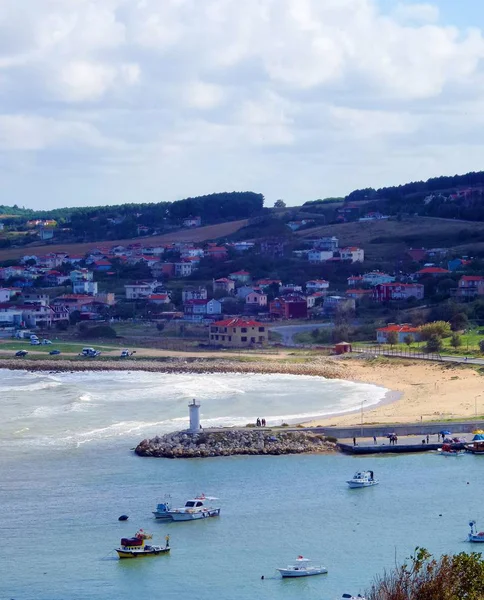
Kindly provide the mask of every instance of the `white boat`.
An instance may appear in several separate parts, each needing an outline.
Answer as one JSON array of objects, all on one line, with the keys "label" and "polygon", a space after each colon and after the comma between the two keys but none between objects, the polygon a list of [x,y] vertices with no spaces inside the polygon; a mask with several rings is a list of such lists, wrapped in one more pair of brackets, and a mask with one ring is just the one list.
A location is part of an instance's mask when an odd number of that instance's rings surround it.
[{"label": "white boat", "polygon": [[365,597],[364,597],[359,594],[356,596],[355,596],[348,594],[343,594],[342,599],[347,600],[366,600]]},{"label": "white boat", "polygon": [[171,499],[169,496],[165,496],[164,500],[162,502],[158,503],[156,509],[153,513],[157,520],[172,521],[172,518],[168,511],[170,511],[171,507]]},{"label": "white boat", "polygon": [[468,535],[468,540],[469,542],[478,543],[484,543],[484,532],[478,532],[476,526],[476,521],[472,521],[469,523],[470,529],[470,531]]},{"label": "white boat", "polygon": [[296,577],[303,577],[315,575],[325,574],[329,571],[325,567],[321,566],[311,565],[311,560],[300,555],[297,558],[294,565],[290,565],[284,568],[277,568],[283,578]]},{"label": "white boat", "polygon": [[176,508],[168,510],[166,514],[171,517],[173,521],[188,521],[218,516],[220,515],[220,507],[216,507],[206,504],[209,502],[216,500],[218,498],[206,496],[204,494],[189,500],[188,500],[183,508]]},{"label": "white boat", "polygon": [[347,481],[350,488],[360,488],[373,486],[378,484],[380,482],[375,479],[373,471],[362,471],[355,473],[352,479]]}]

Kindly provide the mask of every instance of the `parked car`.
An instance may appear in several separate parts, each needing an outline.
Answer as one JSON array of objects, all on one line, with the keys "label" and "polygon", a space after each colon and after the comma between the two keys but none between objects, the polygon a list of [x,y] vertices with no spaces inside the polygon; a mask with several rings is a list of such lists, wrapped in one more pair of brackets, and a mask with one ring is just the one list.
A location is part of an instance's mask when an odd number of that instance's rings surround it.
[{"label": "parked car", "polygon": [[28,351],[24,350],[20,350],[15,353],[16,358],[17,357],[26,357],[24,356],[28,355]]},{"label": "parked car", "polygon": [[136,353],[136,351],[131,351],[127,349],[125,349],[121,351],[121,355],[119,355],[123,358],[131,357],[132,355]]},{"label": "parked car", "polygon": [[49,355],[60,355],[61,353],[61,351],[56,349],[49,351]]},{"label": "parked car", "polygon": [[47,345],[52,344],[52,341],[47,339],[43,339],[42,342],[43,345]]},{"label": "parked car", "polygon": [[41,345],[41,342],[37,339],[32,339],[31,337],[30,344],[31,345]]},{"label": "parked car", "polygon": [[79,353],[79,356],[88,357],[95,357],[100,356],[101,352],[91,347],[87,347],[83,349],[81,353]]}]

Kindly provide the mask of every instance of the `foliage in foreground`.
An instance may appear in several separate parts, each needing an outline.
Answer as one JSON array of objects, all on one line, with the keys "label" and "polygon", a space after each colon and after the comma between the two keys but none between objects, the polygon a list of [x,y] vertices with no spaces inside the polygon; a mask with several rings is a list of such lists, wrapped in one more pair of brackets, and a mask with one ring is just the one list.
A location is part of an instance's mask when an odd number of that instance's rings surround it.
[{"label": "foliage in foreground", "polygon": [[443,555],[438,559],[434,558],[426,549],[417,547],[413,556],[409,557],[409,562],[377,578],[370,591],[365,595],[370,600],[484,600],[484,561],[480,553],[474,553],[468,554],[463,552],[455,555]]}]

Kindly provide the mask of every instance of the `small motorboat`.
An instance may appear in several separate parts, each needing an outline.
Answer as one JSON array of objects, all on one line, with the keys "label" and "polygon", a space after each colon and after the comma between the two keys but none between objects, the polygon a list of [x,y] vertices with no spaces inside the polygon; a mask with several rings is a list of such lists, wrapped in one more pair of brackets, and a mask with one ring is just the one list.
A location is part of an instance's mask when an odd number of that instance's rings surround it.
[{"label": "small motorboat", "polygon": [[152,535],[141,529],[131,538],[121,538],[120,547],[115,550],[117,552],[120,559],[129,558],[135,558],[143,556],[149,556],[170,553],[169,535],[165,537],[166,542],[165,546],[150,545],[146,544],[146,540],[152,540]]},{"label": "small motorboat", "polygon": [[122,515],[118,518],[118,521],[127,521],[129,517],[127,517],[129,516],[124,514]]},{"label": "small motorboat", "polygon": [[476,526],[476,521],[471,521],[470,523],[469,521],[470,531],[468,535],[468,540],[469,542],[478,543],[484,543],[484,532],[478,532]]},{"label": "small motorboat", "polygon": [[348,594],[343,594],[342,599],[347,600],[367,600],[363,596],[359,594],[356,596],[355,596]]},{"label": "small motorboat", "polygon": [[167,513],[175,522],[180,521],[188,521],[202,519],[210,517],[215,517],[220,515],[220,507],[209,506],[207,503],[218,499],[218,498],[206,496],[204,494],[189,500],[186,502],[184,507],[167,510]]},{"label": "small motorboat", "polygon": [[158,503],[155,511],[153,511],[153,514],[157,520],[172,521],[172,517],[169,513],[171,506],[171,499],[169,496],[165,496],[164,500],[162,502]]},{"label": "small motorboat", "polygon": [[284,568],[277,568],[283,578],[298,577],[302,577],[316,575],[325,574],[329,571],[325,567],[321,566],[312,565],[310,559],[306,558],[301,555],[299,555],[296,560],[294,565],[290,565]]},{"label": "small motorboat", "polygon": [[360,488],[373,486],[378,484],[380,482],[374,478],[374,471],[361,471],[354,474],[353,479],[346,481],[350,488]]},{"label": "small motorboat", "polygon": [[465,454],[465,450],[461,449],[454,448],[451,444],[443,444],[442,448],[440,450],[440,454],[444,456],[461,456]]}]

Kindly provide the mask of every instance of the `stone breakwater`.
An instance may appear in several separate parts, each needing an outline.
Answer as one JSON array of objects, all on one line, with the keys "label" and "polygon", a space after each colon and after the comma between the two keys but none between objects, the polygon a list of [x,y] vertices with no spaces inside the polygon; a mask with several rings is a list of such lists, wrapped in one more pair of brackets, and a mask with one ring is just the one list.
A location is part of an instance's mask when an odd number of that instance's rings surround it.
[{"label": "stone breakwater", "polygon": [[145,359],[119,360],[85,360],[74,358],[70,360],[62,359],[58,360],[48,359],[28,360],[0,359],[0,369],[52,372],[107,371],[139,371],[169,373],[232,373],[285,374],[317,376],[321,376],[332,379],[354,379],[351,369],[346,362],[324,357],[320,357],[303,363],[298,363],[281,360],[238,361],[231,359],[211,359],[197,358],[193,359],[173,358],[162,360]]},{"label": "stone breakwater", "polygon": [[247,429],[212,431],[193,434],[185,432],[177,432],[158,437],[143,440],[134,450],[137,455],[145,457],[181,458],[211,457],[241,455],[277,455],[311,453],[331,453],[337,451],[337,446],[323,435],[304,431],[286,431],[266,429],[251,429]]}]

